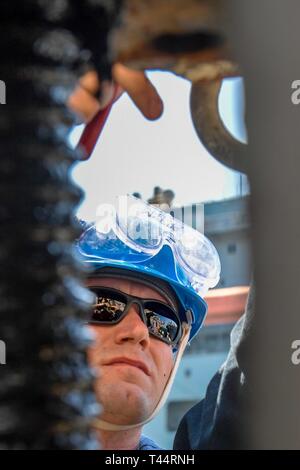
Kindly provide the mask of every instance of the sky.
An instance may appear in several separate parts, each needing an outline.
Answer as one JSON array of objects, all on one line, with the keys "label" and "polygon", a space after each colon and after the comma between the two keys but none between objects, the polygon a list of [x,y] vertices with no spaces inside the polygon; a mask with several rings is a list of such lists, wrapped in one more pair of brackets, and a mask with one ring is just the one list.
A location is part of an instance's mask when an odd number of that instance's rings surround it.
[{"label": "sky", "polygon": [[[71,174],[76,183],[84,189],[85,197],[77,211],[78,217],[94,221],[97,207],[101,203],[111,202],[115,196],[139,191],[145,200],[152,195],[154,186],[159,186],[165,189],[172,189],[175,193],[174,205],[178,206],[233,197],[240,193],[240,174],[229,169],[219,163],[208,153],[199,140],[193,127],[189,107],[190,82],[167,72],[152,72],[147,74],[156,87],[164,102],[164,113],[158,121],[147,121],[125,93],[114,105],[98,142],[92,155],[88,161],[76,163]],[[246,139],[242,119],[244,107],[242,83],[240,79],[230,79],[225,82],[221,91],[219,103],[221,116],[227,128],[242,141]],[[71,135],[70,140],[74,146],[83,128],[78,127]]]}]

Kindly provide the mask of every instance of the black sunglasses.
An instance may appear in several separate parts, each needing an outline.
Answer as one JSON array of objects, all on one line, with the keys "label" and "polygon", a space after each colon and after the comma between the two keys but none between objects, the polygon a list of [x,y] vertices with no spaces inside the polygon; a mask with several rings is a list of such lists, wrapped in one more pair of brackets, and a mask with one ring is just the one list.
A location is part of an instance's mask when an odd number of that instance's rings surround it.
[{"label": "black sunglasses", "polygon": [[157,300],[141,298],[129,295],[116,289],[100,287],[89,287],[90,291],[94,293],[96,297],[95,303],[92,307],[91,315],[89,321],[90,324],[115,324],[121,321],[125,316],[133,303],[139,306],[139,312],[140,316],[147,327],[150,334],[160,340],[175,348],[182,334],[181,321],[176,311],[170,306]]}]

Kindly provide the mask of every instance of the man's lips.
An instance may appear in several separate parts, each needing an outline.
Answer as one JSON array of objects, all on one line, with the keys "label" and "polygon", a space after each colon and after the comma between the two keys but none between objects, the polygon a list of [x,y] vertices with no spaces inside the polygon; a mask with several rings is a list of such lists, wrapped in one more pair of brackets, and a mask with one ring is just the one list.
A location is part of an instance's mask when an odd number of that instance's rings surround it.
[{"label": "man's lips", "polygon": [[144,362],[135,360],[129,358],[123,357],[116,357],[118,358],[114,358],[105,363],[104,365],[123,364],[127,364],[135,367],[138,368],[143,371],[146,375],[150,376],[150,371],[148,367]]}]

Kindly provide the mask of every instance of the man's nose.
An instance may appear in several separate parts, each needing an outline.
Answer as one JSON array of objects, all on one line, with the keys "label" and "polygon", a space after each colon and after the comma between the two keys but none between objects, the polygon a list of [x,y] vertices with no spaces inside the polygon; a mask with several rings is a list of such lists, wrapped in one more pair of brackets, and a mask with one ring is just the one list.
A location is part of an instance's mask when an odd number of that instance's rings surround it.
[{"label": "man's nose", "polygon": [[131,342],[136,344],[139,343],[142,345],[143,349],[147,347],[150,343],[149,331],[142,318],[139,305],[132,303],[130,306],[128,311],[124,318],[116,325],[114,329],[115,337],[115,341],[120,344],[120,343]]}]

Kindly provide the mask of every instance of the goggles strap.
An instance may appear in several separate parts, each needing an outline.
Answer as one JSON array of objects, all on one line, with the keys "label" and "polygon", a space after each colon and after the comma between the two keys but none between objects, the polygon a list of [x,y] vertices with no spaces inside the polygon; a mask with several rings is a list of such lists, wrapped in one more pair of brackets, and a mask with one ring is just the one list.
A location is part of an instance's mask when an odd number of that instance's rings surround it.
[{"label": "goggles strap", "polygon": [[101,419],[97,419],[93,422],[93,426],[98,429],[112,431],[116,431],[127,430],[143,426],[153,419],[159,412],[165,403],[169,394],[170,390],[172,386],[183,354],[188,342],[190,334],[192,318],[192,315],[190,311],[187,311],[186,314],[188,319],[188,323],[184,322],[182,324],[183,334],[181,339],[176,357],[173,368],[171,372],[163,392],[155,408],[149,417],[140,423],[128,425],[120,425],[108,422]]}]

